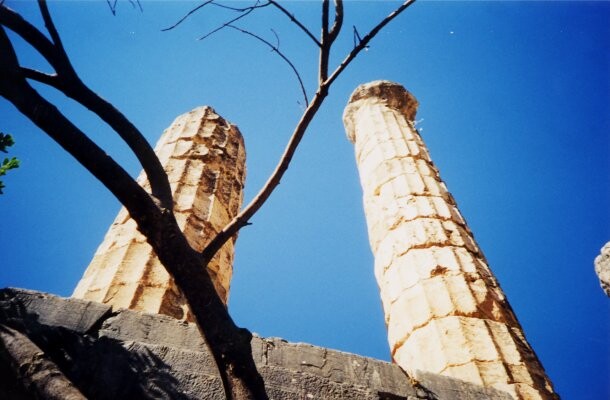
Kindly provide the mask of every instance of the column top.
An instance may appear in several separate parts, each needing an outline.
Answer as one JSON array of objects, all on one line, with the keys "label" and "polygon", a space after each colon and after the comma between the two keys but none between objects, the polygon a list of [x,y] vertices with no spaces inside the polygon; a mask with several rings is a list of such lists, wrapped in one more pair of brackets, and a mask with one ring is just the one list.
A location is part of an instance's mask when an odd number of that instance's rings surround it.
[{"label": "column top", "polygon": [[419,103],[414,96],[401,85],[390,81],[382,80],[377,80],[358,86],[351,95],[343,115],[344,124],[346,128],[348,138],[353,144],[355,140],[353,130],[354,120],[354,113],[365,104],[381,104],[400,112],[406,117],[408,121],[414,121]]}]

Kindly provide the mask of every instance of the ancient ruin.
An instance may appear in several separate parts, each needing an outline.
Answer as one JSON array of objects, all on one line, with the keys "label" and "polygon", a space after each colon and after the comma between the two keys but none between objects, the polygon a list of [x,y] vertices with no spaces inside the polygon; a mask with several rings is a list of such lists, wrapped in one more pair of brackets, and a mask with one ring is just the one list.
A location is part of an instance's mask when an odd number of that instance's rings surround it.
[{"label": "ancient ruin", "polygon": [[[430,382],[431,377],[442,376],[504,393],[517,399],[553,399],[557,398],[540,362],[525,338],[522,329],[446,186],[441,179],[414,124],[418,103],[402,86],[386,81],[376,81],[359,87],[352,95],[343,116],[348,136],[354,144],[363,193],[370,242],[375,258],[374,272],[380,288],[392,358],[411,377],[420,382]],[[160,139],[156,151],[168,174],[174,195],[176,216],[190,244],[199,251],[237,213],[241,205],[245,171],[245,154],[243,140],[237,128],[223,120],[210,107],[201,107],[177,118]],[[126,211],[122,208],[74,293],[75,297],[107,304],[114,309],[124,308],[167,315],[180,319],[191,320],[186,302]],[[232,271],[234,238],[226,244],[208,267],[218,293],[226,305]],[[147,185],[143,174],[138,180]]]},{"label": "ancient ruin", "polygon": [[[237,128],[223,119],[210,107],[200,107],[177,118],[161,137],[155,150],[168,175],[174,198],[175,217],[192,248],[199,250],[237,214],[242,202],[242,192],[245,176],[245,151],[243,139]],[[137,229],[135,221],[130,218],[126,209],[122,208],[98,249],[72,296],[111,305],[114,309],[125,308],[168,315],[180,319],[191,320],[185,300],[143,236]],[[226,243],[209,264],[208,269],[220,297],[226,305],[232,273],[234,237]],[[137,180],[148,188],[143,172]]]},{"label": "ancient ruin", "polygon": [[380,290],[393,360],[416,379],[428,373],[435,373],[502,390],[519,399],[552,399],[556,396],[539,360],[525,338],[523,331],[454,201],[440,177],[414,124],[418,104],[415,98],[401,86],[387,81],[377,81],[357,87],[343,115],[348,137],[354,144],[363,193],[370,243],[375,259],[374,269]]},{"label": "ancient ruin", "polygon": [[610,242],[607,242],[602,248],[599,255],[595,258],[594,263],[595,267],[595,271],[600,281],[600,284],[606,295],[610,296]]}]

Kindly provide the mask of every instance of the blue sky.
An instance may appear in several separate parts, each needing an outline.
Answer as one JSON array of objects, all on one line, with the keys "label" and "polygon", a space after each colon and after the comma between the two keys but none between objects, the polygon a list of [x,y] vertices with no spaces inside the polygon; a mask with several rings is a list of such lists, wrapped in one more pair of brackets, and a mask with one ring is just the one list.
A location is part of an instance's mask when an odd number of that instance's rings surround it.
[{"label": "blue sky", "polygon": [[[277,336],[388,360],[389,356],[381,307],[373,272],[352,145],[346,139],[340,116],[351,92],[357,85],[380,78],[403,83],[419,100],[418,124],[433,158],[473,232],[558,392],[566,399],[610,398],[610,301],[601,291],[593,270],[593,260],[610,235],[610,3],[606,2],[422,2],[414,5],[384,31],[336,83],[276,193],[239,236],[229,308],[238,323],[264,336]],[[299,88],[288,66],[261,44],[233,31],[223,31],[203,41],[194,40],[220,24],[229,14],[217,8],[199,12],[173,32],[159,32],[182,16],[194,2],[144,2],[142,14],[123,2],[114,17],[102,1],[51,2],[51,10],[70,56],[84,81],[123,111],[153,143],[177,115],[206,104],[242,129],[248,151],[246,200],[253,196],[272,170],[302,110]],[[0,130],[12,133],[17,141],[10,154],[20,157],[22,166],[5,177],[6,193],[0,197],[0,285],[29,288],[69,296],[120,207],[116,200],[53,142],[22,117],[4,100],[0,100]],[[279,34],[281,49],[298,65],[310,94],[314,90],[317,59],[313,45],[282,16],[266,8],[240,24],[272,40],[271,27]],[[140,170],[135,160],[105,126],[59,93],[40,89],[135,176]],[[346,23],[331,62],[337,63],[352,46],[352,25],[362,34],[394,7],[396,2],[346,2]],[[285,4],[316,33],[318,29],[318,4],[304,1]],[[28,19],[40,23],[35,2],[6,1]],[[43,69],[48,68],[21,42],[16,44],[23,64]]]}]

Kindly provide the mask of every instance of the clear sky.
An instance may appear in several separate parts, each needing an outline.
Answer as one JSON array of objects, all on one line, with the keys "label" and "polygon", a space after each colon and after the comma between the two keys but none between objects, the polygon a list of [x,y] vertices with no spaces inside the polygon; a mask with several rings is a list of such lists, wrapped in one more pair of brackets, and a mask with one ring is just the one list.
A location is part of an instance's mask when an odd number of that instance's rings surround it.
[{"label": "clear sky", "polygon": [[[345,136],[340,116],[351,92],[359,84],[380,78],[401,83],[419,99],[418,126],[437,166],[464,215],[558,392],[566,399],[610,399],[610,300],[603,295],[593,270],[593,260],[610,235],[610,2],[418,2],[384,31],[336,83],[276,193],[239,236],[229,307],[238,323],[264,336],[276,336],[388,360],[388,347],[366,230],[353,148]],[[70,57],[84,81],[123,111],[153,143],[176,116],[200,105],[210,105],[242,130],[248,151],[246,200],[253,197],[273,168],[303,108],[299,88],[288,66],[267,48],[241,34],[227,29],[203,41],[195,40],[233,15],[216,7],[203,10],[172,32],[159,31],[177,20],[196,3],[144,2],[141,14],[124,1],[113,17],[104,1],[52,1],[51,10]],[[0,198],[0,285],[29,288],[69,296],[119,209],[119,203],[78,164],[0,98],[0,130],[13,134],[17,142],[10,152],[21,159],[22,166],[5,177],[6,191]],[[282,49],[299,68],[310,92],[314,91],[317,58],[313,44],[280,14],[269,8],[252,14],[240,24],[273,41],[272,27],[278,34]],[[113,133],[87,112],[54,91],[40,89],[135,176],[140,168]],[[353,45],[352,26],[365,33],[398,3],[347,1],[345,27],[331,61],[336,64]],[[318,33],[319,6],[317,2],[285,2],[286,6]],[[5,1],[32,21],[41,24],[34,1]],[[23,64],[49,70],[22,42],[16,46]]]}]

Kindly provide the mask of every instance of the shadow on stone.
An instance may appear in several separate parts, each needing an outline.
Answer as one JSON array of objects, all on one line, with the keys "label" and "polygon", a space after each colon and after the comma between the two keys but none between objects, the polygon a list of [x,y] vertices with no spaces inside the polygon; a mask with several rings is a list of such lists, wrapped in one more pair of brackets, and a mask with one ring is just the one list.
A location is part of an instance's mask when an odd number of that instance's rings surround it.
[{"label": "shadow on stone", "polygon": [[[171,368],[156,354],[149,348],[104,337],[98,338],[95,335],[102,319],[112,316],[109,308],[103,312],[98,312],[100,319],[86,328],[92,332],[80,332],[61,326],[61,322],[51,325],[41,323],[41,314],[28,312],[27,305],[20,297],[18,292],[8,289],[0,292],[0,323],[16,330],[25,335],[44,352],[88,399],[114,399],[127,398],[184,399],[188,398],[177,388],[178,382],[171,372]],[[0,366],[0,373],[3,377],[0,387],[1,398],[14,399],[28,399],[33,397],[18,382],[10,367],[4,361]],[[66,307],[67,312],[72,311]]]}]

